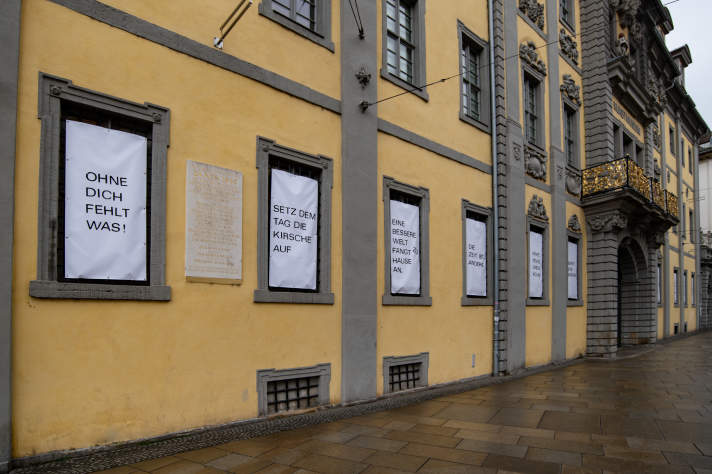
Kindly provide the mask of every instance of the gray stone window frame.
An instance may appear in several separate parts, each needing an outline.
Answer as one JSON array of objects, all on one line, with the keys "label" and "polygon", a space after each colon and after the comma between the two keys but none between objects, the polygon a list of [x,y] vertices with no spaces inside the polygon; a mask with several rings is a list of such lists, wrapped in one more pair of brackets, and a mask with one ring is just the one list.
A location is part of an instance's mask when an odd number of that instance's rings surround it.
[{"label": "gray stone window frame", "polygon": [[[312,377],[319,376],[319,406],[329,405],[330,399],[330,389],[331,367],[331,363],[323,363],[313,366],[285,369],[262,369],[257,371],[258,412],[260,416],[268,416],[267,395],[267,387],[269,382],[288,380],[298,378]],[[289,412],[280,412],[275,415],[280,415]]]},{"label": "gray stone window frame", "polygon": [[656,269],[656,302],[658,307],[663,307],[663,276],[662,265],[661,260],[659,255],[658,259],[658,263]]},{"label": "gray stone window frame", "polygon": [[421,363],[420,374],[420,379],[418,384],[415,388],[428,387],[429,352],[422,352],[418,354],[405,356],[384,356],[382,364],[383,382],[383,394],[394,393],[400,393],[404,392],[403,390],[394,392],[390,391],[389,375],[390,367],[399,365]]},{"label": "gray stone window frame", "polygon": [[[388,176],[383,176],[384,232],[384,256],[385,284],[382,299],[382,305],[425,306],[431,306],[429,264],[429,249],[430,245],[429,236],[429,189],[422,187],[417,187],[400,182]],[[391,269],[390,265],[391,257],[390,228],[390,199],[391,191],[395,191],[413,196],[420,199],[419,211],[420,229],[420,295],[392,295],[391,290]]]},{"label": "gray stone window frame", "polygon": [[274,11],[272,4],[272,0],[262,0],[258,7],[259,14],[302,36],[311,41],[327,49],[333,53],[335,50],[331,35],[331,0],[314,0],[316,3],[316,25],[314,31],[281,14]]},{"label": "gray stone window frame", "polygon": [[680,287],[679,268],[674,266],[673,273],[673,307],[680,307]]},{"label": "gray stone window frame", "polygon": [[[493,304],[493,290],[492,286],[493,270],[493,245],[491,225],[492,225],[492,209],[477,205],[465,199],[462,199],[461,209],[462,219],[462,257],[463,279],[463,290],[461,300],[461,306],[480,306]],[[468,212],[474,213],[486,226],[486,248],[487,252],[486,267],[487,274],[486,281],[486,296],[472,296],[467,294],[467,256],[466,221]]]},{"label": "gray stone window frame", "polygon": [[478,48],[479,63],[481,71],[479,72],[480,106],[480,121],[464,113],[464,101],[462,91],[462,80],[463,74],[460,79],[460,98],[459,119],[481,130],[486,133],[491,133],[490,86],[490,71],[489,66],[483,68],[483,65],[490,63],[487,55],[489,50],[489,44],[465,26],[463,22],[458,19],[457,22],[458,44],[458,65],[461,73],[462,72],[461,55],[465,47],[465,43],[469,43],[470,47],[474,47]]},{"label": "gray stone window frame", "polygon": [[[331,291],[331,200],[333,181],[333,160],[327,156],[310,154],[277,144],[273,139],[257,136],[256,166],[258,170],[258,212],[257,239],[258,243],[257,258],[258,287],[254,292],[254,302],[265,303],[330,304],[334,304],[334,295]],[[319,278],[317,291],[281,290],[269,289],[269,217],[270,213],[269,176],[269,160],[271,156],[322,170],[319,182],[318,266]]]},{"label": "gray stone window frame", "polygon": [[[534,148],[542,154],[546,154],[545,148],[545,86],[545,77],[540,73],[527,64],[523,62],[521,75],[522,83],[522,94],[524,106],[523,110],[524,136],[525,144]],[[534,81],[537,87],[536,96],[536,109],[537,113],[536,130],[536,136],[534,142],[530,142],[527,133],[528,125],[526,119],[526,104],[527,98],[525,81]]]},{"label": "gray stone window frame", "polygon": [[[573,111],[574,119],[574,129],[570,132],[574,139],[573,148],[573,163],[570,163],[567,156],[564,157],[566,160],[567,167],[577,170],[581,170],[580,145],[580,125],[579,106],[562,94],[562,133],[566,130],[567,125],[566,124],[567,117],[566,110],[568,108]],[[566,155],[566,142],[563,143],[564,153]],[[566,139],[565,132],[561,136],[565,142]]]},{"label": "gray stone window frame", "polygon": [[675,130],[673,126],[669,126],[669,149],[670,153],[672,156],[676,156],[676,147]]},{"label": "gray stone window frame", "polygon": [[415,39],[413,42],[415,46],[414,55],[413,79],[414,85],[408,82],[395,75],[388,72],[387,57],[387,40],[388,34],[387,25],[386,4],[385,0],[381,1],[382,33],[382,61],[380,74],[382,78],[400,87],[409,91],[423,100],[427,102],[430,98],[426,88],[422,87],[426,84],[426,43],[425,38],[426,34],[425,23],[425,0],[410,0],[413,10],[413,32]]},{"label": "gray stone window frame", "polygon": [[[549,306],[550,302],[549,291],[549,223],[541,219],[531,216],[527,216],[526,243],[526,266],[527,270],[526,277],[526,306]],[[533,226],[542,233],[542,256],[543,296],[540,298],[531,298],[529,295],[529,275],[530,233]]]},{"label": "gray stone window frame", "polygon": [[[165,238],[167,162],[167,151],[170,133],[170,109],[146,102],[140,104],[74,85],[71,80],[40,72],[39,81],[38,113],[42,123],[41,132],[39,177],[37,279],[30,282],[29,295],[38,298],[121,300],[169,301],[171,297],[171,288],[165,284]],[[99,112],[123,116],[151,124],[152,131],[150,199],[150,246],[148,258],[148,283],[142,285],[60,281],[57,262],[59,183],[61,112],[63,102],[91,108]]]},{"label": "gray stone window frame", "polygon": [[684,307],[688,307],[689,305],[688,290],[689,290],[688,285],[688,272],[687,270],[683,270],[683,279],[682,283],[683,295],[683,299],[682,303]]},{"label": "gray stone window frame", "polygon": [[575,0],[560,0],[567,2],[569,7],[569,14],[570,18],[566,18],[563,14],[560,4],[559,7],[559,17],[561,24],[571,31],[573,33],[575,33]]},{"label": "gray stone window frame", "polygon": [[695,272],[691,272],[691,282],[690,287],[691,291],[690,306],[692,307],[696,307],[696,300],[695,296],[696,294],[696,290],[695,286],[696,286]]},{"label": "gray stone window frame", "polygon": [[[583,254],[583,241],[581,233],[574,232],[567,228],[567,243],[574,240],[577,245],[577,299],[569,299],[567,290],[567,307],[576,307],[584,305],[583,297],[582,293],[583,289],[582,282],[583,280],[582,275],[583,264],[582,260]],[[567,272],[567,283],[568,281],[568,270]],[[568,248],[567,250],[567,256],[568,254]]]}]

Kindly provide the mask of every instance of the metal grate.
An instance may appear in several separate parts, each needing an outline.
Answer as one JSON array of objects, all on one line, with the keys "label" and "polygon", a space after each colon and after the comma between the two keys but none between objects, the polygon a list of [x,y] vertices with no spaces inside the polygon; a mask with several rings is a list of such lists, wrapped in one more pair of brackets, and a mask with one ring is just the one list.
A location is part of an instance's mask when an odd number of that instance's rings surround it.
[{"label": "metal grate", "polygon": [[318,406],[319,404],[319,376],[314,376],[267,382],[267,413],[270,414]]},{"label": "metal grate", "polygon": [[389,366],[389,378],[390,392],[394,392],[417,387],[419,385],[421,370],[422,362],[412,363]]}]

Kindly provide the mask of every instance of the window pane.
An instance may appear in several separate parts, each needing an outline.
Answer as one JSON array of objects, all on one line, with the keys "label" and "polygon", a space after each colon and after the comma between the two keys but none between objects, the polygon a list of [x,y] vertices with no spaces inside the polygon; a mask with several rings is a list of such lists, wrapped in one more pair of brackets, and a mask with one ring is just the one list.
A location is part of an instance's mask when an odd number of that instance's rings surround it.
[{"label": "window pane", "polygon": [[387,30],[390,32],[397,33],[396,24],[396,10],[395,3],[389,0],[387,3],[386,13],[387,23]]},{"label": "window pane", "polygon": [[409,82],[413,82],[413,63],[412,59],[413,53],[412,48],[404,44],[400,44],[400,77],[405,80]]},{"label": "window pane", "polygon": [[398,75],[398,59],[397,55],[398,51],[398,40],[395,38],[389,35],[387,39],[387,64],[388,72],[395,75]]},{"label": "window pane", "polygon": [[296,4],[296,21],[303,26],[311,30],[315,30],[316,21],[316,17],[315,0],[295,0]]},{"label": "window pane", "polygon": [[399,5],[399,13],[400,35],[401,38],[409,42],[412,42],[412,18],[411,9],[408,5],[401,1]]},{"label": "window pane", "polygon": [[273,11],[288,17],[290,16],[290,0],[272,0],[272,7]]}]

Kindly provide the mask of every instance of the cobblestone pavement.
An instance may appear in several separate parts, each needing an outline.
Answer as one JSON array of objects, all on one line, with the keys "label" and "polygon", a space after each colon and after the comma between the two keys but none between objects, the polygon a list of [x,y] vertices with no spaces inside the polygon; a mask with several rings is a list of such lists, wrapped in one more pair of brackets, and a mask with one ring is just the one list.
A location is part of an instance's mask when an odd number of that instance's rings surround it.
[{"label": "cobblestone pavement", "polygon": [[608,363],[589,361],[507,382],[396,409],[252,439],[238,441],[103,471],[117,474],[147,472],[166,474],[191,473],[287,473],[298,472],[351,473],[444,472],[448,473],[483,472],[599,473],[612,472],[649,473],[712,473],[712,333],[705,333],[666,344],[638,357]]}]

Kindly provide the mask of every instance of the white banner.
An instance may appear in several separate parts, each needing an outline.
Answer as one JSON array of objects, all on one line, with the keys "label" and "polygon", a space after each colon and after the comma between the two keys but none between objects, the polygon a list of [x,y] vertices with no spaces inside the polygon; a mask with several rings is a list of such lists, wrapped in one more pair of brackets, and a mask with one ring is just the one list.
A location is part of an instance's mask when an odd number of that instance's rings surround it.
[{"label": "white banner", "polygon": [[466,218],[466,275],[467,279],[466,286],[468,296],[487,296],[487,234],[486,223],[478,220]]},{"label": "white banner", "polygon": [[411,294],[416,295],[420,294],[420,234],[419,207],[390,199],[390,213],[391,223],[390,227],[391,288],[391,294]]},{"label": "white banner", "polygon": [[569,241],[568,244],[568,299],[577,300],[578,298],[578,243]]},{"label": "white banner", "polygon": [[147,192],[147,140],[142,136],[79,122],[66,120],[65,183],[65,278],[71,278],[145,281],[147,277],[146,218]]},{"label": "white banner", "polygon": [[269,286],[283,288],[316,289],[318,228],[318,181],[279,170],[273,169],[271,173],[270,224]]},{"label": "white banner", "polygon": [[529,235],[529,297],[534,298],[539,298],[543,297],[543,237],[541,233],[530,230]]}]

